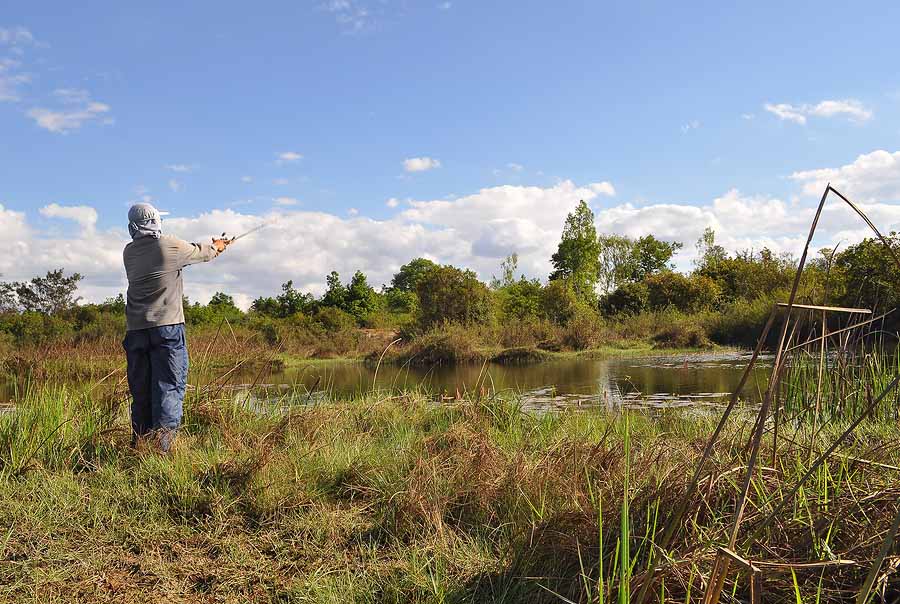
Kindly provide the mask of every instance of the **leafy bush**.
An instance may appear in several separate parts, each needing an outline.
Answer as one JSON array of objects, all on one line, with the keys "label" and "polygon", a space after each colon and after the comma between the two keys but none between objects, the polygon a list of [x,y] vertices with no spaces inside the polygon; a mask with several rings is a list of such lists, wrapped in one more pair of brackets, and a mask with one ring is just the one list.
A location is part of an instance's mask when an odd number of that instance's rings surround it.
[{"label": "leafy bush", "polygon": [[712,344],[702,326],[697,322],[693,320],[689,320],[671,324],[665,327],[653,337],[656,346],[660,348],[710,348]]},{"label": "leafy bush", "polygon": [[713,307],[721,294],[721,288],[710,278],[703,275],[697,275],[687,276],[683,274],[671,271],[665,271],[648,277],[643,281],[647,288],[649,307],[654,310],[661,310],[671,306],[684,312],[694,312]]},{"label": "leafy bush", "polygon": [[491,291],[479,280],[474,272],[461,270],[451,266],[440,266],[427,271],[418,279],[417,292],[420,303],[419,322],[424,329],[447,322],[469,325],[492,323],[493,315]]},{"label": "leafy bush", "polygon": [[422,365],[426,366],[470,362],[482,359],[483,355],[478,352],[478,334],[467,325],[447,322],[426,331],[407,346],[401,353],[401,360],[414,365]]},{"label": "leafy bush", "polygon": [[544,317],[559,325],[563,325],[569,322],[584,305],[567,279],[556,279],[551,281],[543,288],[541,304]]},{"label": "leafy bush", "polygon": [[626,282],[614,291],[603,298],[600,305],[603,312],[608,315],[632,315],[637,314],[643,311],[648,307],[649,299],[649,292],[647,287],[644,283],[636,282]]}]

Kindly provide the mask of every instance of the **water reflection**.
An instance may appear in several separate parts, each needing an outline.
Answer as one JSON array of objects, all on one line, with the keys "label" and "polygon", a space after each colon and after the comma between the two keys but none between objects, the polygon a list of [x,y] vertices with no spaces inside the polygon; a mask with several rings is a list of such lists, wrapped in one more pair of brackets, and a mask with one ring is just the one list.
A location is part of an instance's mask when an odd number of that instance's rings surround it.
[{"label": "water reflection", "polygon": [[[358,397],[375,389],[382,392],[400,393],[414,389],[427,393],[438,400],[452,399],[470,394],[508,393],[518,395],[526,407],[536,408],[589,407],[615,407],[622,406],[648,408],[720,405],[737,386],[750,356],[744,353],[712,353],[704,354],[627,357],[599,359],[575,357],[526,366],[480,365],[440,366],[429,369],[391,366],[380,366],[376,377],[374,368],[355,363],[315,363],[270,374],[253,393],[255,399],[277,399],[291,393],[291,399],[336,400]],[[751,403],[757,402],[772,360],[763,356],[741,393],[741,399]],[[246,387],[235,384],[236,390],[247,392]]]}]

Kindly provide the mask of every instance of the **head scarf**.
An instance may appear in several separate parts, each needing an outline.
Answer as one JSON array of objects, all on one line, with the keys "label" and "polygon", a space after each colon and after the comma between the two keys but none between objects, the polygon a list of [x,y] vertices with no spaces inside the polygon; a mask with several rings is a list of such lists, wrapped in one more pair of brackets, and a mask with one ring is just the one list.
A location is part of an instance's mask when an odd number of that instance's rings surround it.
[{"label": "head scarf", "polygon": [[133,204],[128,213],[129,225],[128,224],[129,232],[133,240],[145,237],[152,237],[158,239],[161,234],[161,216],[159,211],[151,205],[146,203]]}]

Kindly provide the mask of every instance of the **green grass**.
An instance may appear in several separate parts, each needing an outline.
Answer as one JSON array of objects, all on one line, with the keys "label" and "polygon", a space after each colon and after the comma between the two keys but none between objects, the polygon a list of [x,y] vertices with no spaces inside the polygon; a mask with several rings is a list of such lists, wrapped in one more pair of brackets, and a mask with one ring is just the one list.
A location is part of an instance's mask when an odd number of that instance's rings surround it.
[{"label": "green grass", "polygon": [[[323,406],[296,405],[291,412],[259,411],[196,390],[188,397],[184,430],[173,455],[164,458],[149,447],[132,451],[123,392],[49,388],[31,390],[14,413],[0,416],[0,576],[0,601],[17,602],[419,602],[627,602],[646,568],[648,553],[685,486],[717,416],[698,412],[629,413],[627,418],[591,412],[530,415],[512,401],[490,398],[437,406],[421,395],[384,397],[374,394],[357,401]],[[776,522],[751,543],[748,534],[809,466],[809,448],[824,450],[843,424],[835,418],[814,435],[806,424],[787,426],[776,468],[763,470],[754,478],[740,550],[769,561],[805,561],[844,556],[861,563],[824,574],[807,570],[766,578],[766,598],[825,602],[835,590],[859,587],[896,512],[898,475],[884,468],[834,457],[825,463]],[[726,541],[750,417],[738,413],[714,453],[710,470],[678,535],[666,552],[654,596],[674,602],[699,601],[716,546]],[[895,423],[883,417],[868,423],[838,452],[900,466]],[[747,587],[731,578],[725,589],[743,598]]]}]

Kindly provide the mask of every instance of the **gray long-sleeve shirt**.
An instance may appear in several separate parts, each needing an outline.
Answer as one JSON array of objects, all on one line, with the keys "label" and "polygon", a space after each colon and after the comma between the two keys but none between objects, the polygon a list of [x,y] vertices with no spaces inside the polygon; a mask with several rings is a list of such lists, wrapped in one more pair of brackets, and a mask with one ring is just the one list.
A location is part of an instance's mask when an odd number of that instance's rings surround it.
[{"label": "gray long-sleeve shirt", "polygon": [[126,329],[130,331],[168,325],[184,323],[182,269],[188,265],[212,260],[218,253],[212,244],[190,243],[172,236],[163,235],[159,238],[145,237],[134,240],[125,247],[123,257],[128,283],[126,310]]}]

